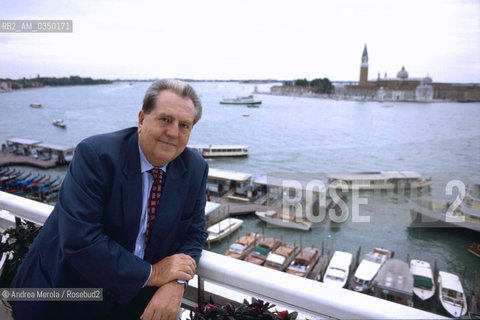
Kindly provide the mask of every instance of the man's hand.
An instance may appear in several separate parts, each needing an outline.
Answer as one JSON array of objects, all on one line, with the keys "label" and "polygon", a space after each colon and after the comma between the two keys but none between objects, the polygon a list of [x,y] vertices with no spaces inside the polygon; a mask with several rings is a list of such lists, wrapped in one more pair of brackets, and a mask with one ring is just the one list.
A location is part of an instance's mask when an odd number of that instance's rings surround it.
[{"label": "man's hand", "polygon": [[184,291],[184,284],[181,284],[175,281],[172,281],[165,284],[159,288],[153,296],[140,318],[142,320],[174,320],[180,308]]},{"label": "man's hand", "polygon": [[160,287],[169,282],[176,280],[184,280],[188,281],[192,279],[195,273],[196,265],[195,260],[189,256],[184,254],[176,254],[165,258],[161,260],[152,266],[152,272],[146,284],[148,286],[155,286]]}]

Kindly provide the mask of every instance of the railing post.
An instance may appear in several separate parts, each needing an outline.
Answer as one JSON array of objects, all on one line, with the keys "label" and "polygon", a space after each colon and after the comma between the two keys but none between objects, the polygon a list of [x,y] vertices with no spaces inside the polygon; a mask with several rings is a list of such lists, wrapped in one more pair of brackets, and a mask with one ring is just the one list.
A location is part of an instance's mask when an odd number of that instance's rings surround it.
[{"label": "railing post", "polygon": [[205,301],[204,286],[204,282],[202,278],[198,274],[197,276],[197,301],[199,310],[202,310],[204,307]]}]

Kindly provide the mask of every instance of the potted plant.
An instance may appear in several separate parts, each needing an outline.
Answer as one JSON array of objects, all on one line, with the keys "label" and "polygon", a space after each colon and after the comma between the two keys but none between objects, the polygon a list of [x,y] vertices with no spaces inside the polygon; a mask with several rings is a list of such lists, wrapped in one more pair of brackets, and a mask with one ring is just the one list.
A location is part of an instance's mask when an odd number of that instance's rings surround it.
[{"label": "potted plant", "polygon": [[1,234],[2,240],[0,243],[0,252],[3,256],[0,260],[0,287],[9,287],[12,280],[21,264],[33,241],[37,235],[41,227],[34,225],[33,223],[17,220],[16,226],[6,230]]},{"label": "potted plant", "polygon": [[229,303],[222,306],[217,306],[213,304],[208,304],[200,310],[198,308],[190,312],[190,320],[258,320],[293,320],[297,318],[298,312],[294,312],[271,310],[276,306],[274,305],[259,299],[252,298],[252,303],[250,303],[245,299],[243,303],[236,307],[232,304]]}]

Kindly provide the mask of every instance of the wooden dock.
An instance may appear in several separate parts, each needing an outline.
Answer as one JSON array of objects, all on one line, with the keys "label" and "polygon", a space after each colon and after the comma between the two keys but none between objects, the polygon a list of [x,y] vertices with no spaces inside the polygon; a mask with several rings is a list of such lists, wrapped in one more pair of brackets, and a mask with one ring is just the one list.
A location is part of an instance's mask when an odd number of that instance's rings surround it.
[{"label": "wooden dock", "polygon": [[27,156],[23,156],[5,152],[0,152],[0,166],[19,165],[26,165],[33,166],[45,169],[54,167],[58,166],[55,160],[42,160]]}]

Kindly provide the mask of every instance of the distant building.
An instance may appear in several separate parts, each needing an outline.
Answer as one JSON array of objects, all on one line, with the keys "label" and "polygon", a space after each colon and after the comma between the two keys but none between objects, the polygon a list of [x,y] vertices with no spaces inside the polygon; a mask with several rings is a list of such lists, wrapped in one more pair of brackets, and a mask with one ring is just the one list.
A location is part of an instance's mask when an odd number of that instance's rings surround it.
[{"label": "distant building", "polygon": [[336,84],[335,89],[335,98],[359,100],[392,101],[409,101],[422,102],[445,101],[458,101],[463,102],[480,101],[480,84],[435,83],[428,75],[422,78],[409,78],[409,75],[403,66],[397,74],[395,78],[387,78],[385,73],[385,77],[381,78],[379,73],[376,80],[368,80],[368,56],[367,47],[365,44],[361,59],[360,72],[360,76],[358,84]]}]

